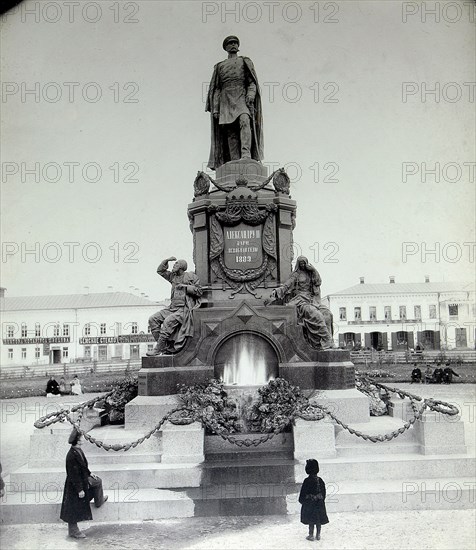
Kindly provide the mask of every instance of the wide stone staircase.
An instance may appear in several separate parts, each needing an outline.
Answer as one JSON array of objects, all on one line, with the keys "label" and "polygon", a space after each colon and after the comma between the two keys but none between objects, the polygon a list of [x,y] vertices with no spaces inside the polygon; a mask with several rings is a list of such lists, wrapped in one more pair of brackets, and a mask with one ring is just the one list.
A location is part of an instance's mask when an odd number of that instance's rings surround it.
[{"label": "wide stone staircase", "polygon": [[[128,451],[107,451],[87,443],[83,445],[91,470],[102,478],[105,492],[109,497],[107,504],[99,509],[92,506],[94,521],[125,521],[198,516],[291,514],[299,512],[298,497],[300,486],[305,476],[303,460],[295,460],[293,432],[285,432],[256,447],[236,446],[214,435],[205,435],[202,458],[183,462],[165,453],[166,430],[147,439],[142,445]],[[445,454],[423,454],[416,426],[411,428],[395,439],[384,443],[369,443],[350,434],[338,426],[334,426],[336,456],[320,459],[318,453],[313,458],[319,459],[321,476],[327,484],[327,512],[417,509],[462,509],[475,507],[475,486],[476,461],[474,453],[466,454],[466,449],[460,446]],[[31,453],[29,463],[7,477],[6,495],[0,507],[2,524],[58,522],[65,476],[64,458],[69,447],[66,442],[71,425],[59,423],[35,432],[31,438]],[[89,434],[110,444],[132,442],[146,431],[118,426],[93,427]],[[363,425],[356,424],[351,427],[371,434],[386,433],[404,425],[399,417],[385,416],[373,418]],[[173,430],[183,431],[183,441],[204,436],[199,425],[177,426]],[[236,436],[242,439],[261,437],[253,434]],[[178,448],[173,451],[178,458],[184,449]]]}]

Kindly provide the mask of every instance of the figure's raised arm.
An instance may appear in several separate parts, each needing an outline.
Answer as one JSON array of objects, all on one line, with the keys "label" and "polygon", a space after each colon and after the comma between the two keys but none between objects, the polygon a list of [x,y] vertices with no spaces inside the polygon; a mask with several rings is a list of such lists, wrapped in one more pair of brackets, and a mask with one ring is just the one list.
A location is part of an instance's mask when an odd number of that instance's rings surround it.
[{"label": "figure's raised arm", "polygon": [[166,259],[161,262],[157,269],[157,273],[163,277],[167,280],[170,281],[171,272],[169,271],[168,270],[168,263],[172,261],[176,261],[176,258],[172,256]]}]

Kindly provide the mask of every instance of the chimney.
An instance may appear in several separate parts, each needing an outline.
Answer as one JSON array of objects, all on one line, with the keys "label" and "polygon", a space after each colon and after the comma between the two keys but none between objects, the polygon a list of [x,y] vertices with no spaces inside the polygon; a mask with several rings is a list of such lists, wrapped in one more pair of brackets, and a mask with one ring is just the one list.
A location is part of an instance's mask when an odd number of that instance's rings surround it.
[{"label": "chimney", "polygon": [[429,283],[430,282],[430,278],[429,275],[425,275],[425,283]]},{"label": "chimney", "polygon": [[390,276],[389,278],[390,280],[389,279],[390,284],[395,284],[395,276]]},{"label": "chimney", "polygon": [[89,286],[85,286],[83,287],[85,291],[84,294],[89,295]]},{"label": "chimney", "polygon": [[364,278],[365,277],[360,277],[360,284],[364,284],[365,283]]},{"label": "chimney", "polygon": [[5,297],[5,293],[7,289],[4,287],[0,287],[0,298],[4,298]]}]

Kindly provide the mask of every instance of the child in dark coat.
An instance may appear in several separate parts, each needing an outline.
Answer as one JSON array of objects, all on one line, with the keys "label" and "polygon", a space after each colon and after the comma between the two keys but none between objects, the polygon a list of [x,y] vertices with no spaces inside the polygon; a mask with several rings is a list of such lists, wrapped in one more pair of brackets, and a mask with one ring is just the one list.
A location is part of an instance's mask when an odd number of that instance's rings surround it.
[{"label": "child in dark coat", "polygon": [[317,460],[311,459],[306,461],[306,465],[305,470],[308,476],[304,481],[299,496],[299,501],[302,505],[301,514],[301,522],[309,526],[309,533],[306,540],[314,540],[314,525],[316,528],[316,540],[320,540],[321,525],[329,523],[325,506],[326,490],[324,481],[318,477],[319,467]]}]

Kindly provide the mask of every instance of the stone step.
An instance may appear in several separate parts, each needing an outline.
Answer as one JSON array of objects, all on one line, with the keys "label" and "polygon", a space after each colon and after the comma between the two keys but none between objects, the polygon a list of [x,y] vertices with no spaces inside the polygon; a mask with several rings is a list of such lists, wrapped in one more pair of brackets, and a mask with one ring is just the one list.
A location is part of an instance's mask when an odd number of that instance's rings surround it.
[{"label": "stone step", "polygon": [[[388,480],[410,480],[420,478],[427,478],[436,479],[448,477],[462,478],[467,476],[469,472],[476,472],[476,457],[465,455],[412,455],[404,454],[357,456],[351,456],[341,457],[319,460],[320,474],[325,480],[338,482],[343,481]],[[295,464],[295,479],[300,480],[304,474],[304,463]]]},{"label": "stone step", "polygon": [[[296,514],[301,510],[298,501],[299,485],[293,484],[236,484],[206,486],[197,488],[168,490],[162,489],[139,489],[132,484],[129,488],[105,491],[110,500],[100,509],[92,508],[95,522],[129,521],[179,517],[237,515]],[[443,509],[468,509],[474,507],[474,478],[463,477],[434,479],[420,478],[409,481],[393,480],[328,483],[326,505],[328,513],[352,511]],[[62,493],[57,491],[45,491],[41,493],[24,492],[15,494],[7,493],[0,506],[2,524],[55,523],[59,521]]]},{"label": "stone step", "polygon": [[217,462],[227,462],[237,460],[241,461],[244,460],[256,460],[266,464],[268,460],[294,460],[294,454],[292,450],[286,451],[277,451],[273,452],[265,451],[260,451],[259,448],[254,450],[239,451],[231,452],[232,451],[225,452],[207,453],[205,454],[206,462],[214,463]]},{"label": "stone step", "polygon": [[[104,490],[124,489],[132,486],[141,488],[159,488],[196,487],[200,485],[203,472],[200,464],[176,464],[142,463],[100,464],[89,461],[90,470],[102,478]],[[65,467],[33,468],[24,466],[6,478],[6,487],[9,492],[17,492],[34,491],[42,493],[44,491],[63,491],[64,483],[66,478]]]},{"label": "stone step", "polygon": [[[304,475],[305,462],[278,458],[268,458],[266,462],[253,458],[241,458],[239,463],[234,460],[189,464],[157,463],[100,463],[93,461],[88,454],[90,469],[102,478],[105,489],[123,488],[132,482],[139,488],[159,488],[196,487],[207,485],[218,485],[237,482],[243,483],[300,482]],[[377,480],[408,480],[419,478],[465,477],[467,473],[476,471],[476,458],[465,455],[435,456],[400,454],[402,455],[354,456],[319,460],[322,477],[329,482]],[[6,478],[9,492],[24,491],[63,490],[65,475],[64,465],[51,465],[45,468],[33,468],[24,466]]]},{"label": "stone step", "polygon": [[200,486],[223,485],[228,483],[251,484],[282,483],[295,483],[295,467],[297,462],[293,459],[269,458],[265,460],[258,458],[247,459],[241,458],[239,462],[235,461],[208,462],[203,465],[203,472]]},{"label": "stone step", "polygon": [[404,454],[418,454],[420,450],[420,445],[417,443],[402,443],[400,444],[391,442],[386,444],[370,443],[363,443],[357,446],[336,446],[337,454],[338,457],[353,457],[357,455],[362,456],[387,455]]},{"label": "stone step", "polygon": [[[58,424],[55,428],[45,428],[34,432],[30,439],[30,449],[29,466],[36,468],[47,468],[52,465],[63,466],[66,455],[70,447],[67,440],[72,427]],[[84,449],[89,461],[99,463],[157,462],[161,460],[161,433],[155,433],[138,446],[127,451],[108,451],[89,443],[84,443]],[[126,429],[122,426],[109,426],[94,428],[88,432],[93,437],[108,444],[125,444],[135,441],[146,433],[145,430]]]}]

